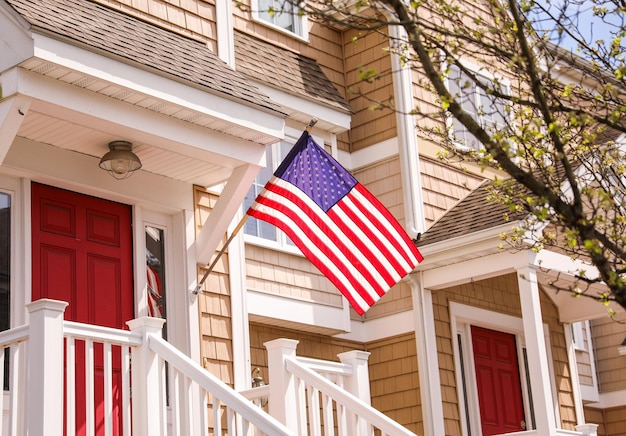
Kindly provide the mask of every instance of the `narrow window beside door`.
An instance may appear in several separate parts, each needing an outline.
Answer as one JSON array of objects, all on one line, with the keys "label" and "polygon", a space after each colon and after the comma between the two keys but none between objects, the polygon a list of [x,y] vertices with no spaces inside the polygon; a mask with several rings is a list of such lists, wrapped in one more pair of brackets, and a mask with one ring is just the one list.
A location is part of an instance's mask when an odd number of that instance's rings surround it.
[{"label": "narrow window beside door", "polygon": [[[147,285],[149,312],[149,316],[160,318],[166,318],[165,278],[164,234],[164,230],[151,226],[145,226],[146,238],[146,253],[147,275]],[[165,328],[163,332],[165,338]]]},{"label": "narrow window beside door", "polygon": [[[11,230],[11,200],[10,196],[4,193],[0,193],[0,290],[0,332],[10,328],[10,262]],[[4,390],[8,390],[8,373],[9,363],[8,348],[5,353],[4,378]]]}]

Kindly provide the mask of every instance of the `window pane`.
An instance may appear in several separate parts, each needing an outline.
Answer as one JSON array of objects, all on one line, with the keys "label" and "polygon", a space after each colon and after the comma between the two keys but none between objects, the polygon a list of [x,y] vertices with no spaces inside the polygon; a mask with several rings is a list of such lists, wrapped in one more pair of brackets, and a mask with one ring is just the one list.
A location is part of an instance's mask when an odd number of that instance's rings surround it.
[{"label": "window pane", "polygon": [[[489,131],[494,132],[504,129],[507,124],[506,101],[499,99],[488,93],[474,82],[466,74],[462,72],[458,66],[454,65],[450,67],[450,73],[448,79],[448,85],[450,92],[458,98],[463,109],[484,128]],[[457,120],[451,119],[450,132],[456,142],[465,146],[476,149],[482,148],[482,144],[472,135]],[[478,77],[480,84],[488,86],[493,86],[490,80],[485,77]]]},{"label": "window pane", "polygon": [[10,246],[11,226],[10,217],[11,213],[10,202],[11,199],[9,195],[0,192],[0,331],[6,330],[10,328],[10,300],[9,296],[10,284]]},{"label": "window pane", "polygon": [[[273,173],[273,159],[272,148],[268,147],[266,151],[266,166],[259,173],[255,179],[251,188],[248,192],[244,200],[244,210],[247,211],[270,178]],[[249,217],[246,221],[244,227],[244,233],[250,235],[259,237],[275,241],[277,239],[275,226],[255,218]]]},{"label": "window pane", "polygon": [[[291,3],[280,0],[258,0],[259,12],[259,18],[275,25],[292,33],[299,33],[297,10]],[[272,13],[269,12],[271,9]]]},{"label": "window pane", "polygon": [[147,274],[147,287],[149,311],[149,316],[160,318],[166,318],[165,279],[165,258],[164,235],[163,230],[150,226],[145,226],[146,238],[146,252]]}]

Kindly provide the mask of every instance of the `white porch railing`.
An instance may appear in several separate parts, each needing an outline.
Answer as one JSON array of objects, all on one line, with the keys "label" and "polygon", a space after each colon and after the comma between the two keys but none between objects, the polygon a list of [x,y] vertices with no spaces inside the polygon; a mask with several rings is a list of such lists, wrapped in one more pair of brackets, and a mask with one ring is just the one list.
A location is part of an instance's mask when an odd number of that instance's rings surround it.
[{"label": "white porch railing", "polygon": [[268,350],[269,385],[243,392],[247,398],[258,401],[262,397],[268,398],[269,413],[283,422],[296,434],[313,436],[350,435],[366,436],[375,434],[406,436],[415,434],[372,407],[370,403],[369,378],[367,360],[370,353],[359,351],[353,351],[337,355],[342,363],[297,357],[295,352],[298,341],[286,339],[278,339],[264,344]]},{"label": "white porch railing", "polygon": [[[0,333],[0,365],[4,364],[5,351],[9,349],[9,391],[0,396],[0,430],[2,436],[71,436],[76,434],[113,436],[216,435],[274,436],[303,435],[319,436],[340,435],[414,435],[409,431],[370,406],[367,353],[356,351],[339,354],[341,363],[302,358],[295,355],[297,341],[280,339],[266,343],[270,385],[239,394],[161,338],[163,319],[139,318],[129,322],[130,332],[62,320],[66,302],[39,300],[28,305],[30,324]],[[575,432],[561,431],[562,436],[596,436],[595,427],[586,424]],[[261,397],[269,398],[269,415],[250,401]],[[0,366],[0,385],[4,385],[4,372]]]},{"label": "white porch railing", "polygon": [[[2,436],[54,436],[82,434],[88,435],[208,435],[258,435],[295,436],[290,430],[180,352],[160,337],[164,320],[152,318],[139,318],[129,322],[130,332],[62,320],[66,303],[42,299],[29,305],[31,323],[0,333],[0,364],[4,364],[5,349],[10,349],[9,394],[0,396],[0,417],[0,428]],[[208,402],[214,411],[212,423],[205,419]],[[165,373],[166,361],[170,381],[168,390]],[[4,383],[4,370],[0,374],[0,382]],[[173,418],[166,423],[168,414]]]}]

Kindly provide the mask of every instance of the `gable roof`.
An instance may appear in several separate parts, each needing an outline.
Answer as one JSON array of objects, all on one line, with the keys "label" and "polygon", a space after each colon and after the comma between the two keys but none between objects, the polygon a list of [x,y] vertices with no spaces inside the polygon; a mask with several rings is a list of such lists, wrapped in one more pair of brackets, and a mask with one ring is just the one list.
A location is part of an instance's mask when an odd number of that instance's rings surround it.
[{"label": "gable roof", "polygon": [[489,188],[493,181],[485,179],[481,184],[453,206],[436,221],[430,227],[419,239],[415,245],[424,246],[445,240],[468,235],[478,231],[496,227],[525,217],[529,214],[525,212],[512,213],[504,205],[488,200]]},{"label": "gable roof", "polygon": [[8,4],[32,26],[32,30],[102,52],[111,57],[122,58],[127,62],[137,64],[144,68],[155,70],[163,74],[197,85],[206,91],[274,112],[281,112],[280,107],[255,86],[211,52],[204,43],[179,34],[88,0],[3,0]]},{"label": "gable roof", "polygon": [[344,97],[340,94],[315,60],[272,44],[236,30],[234,34],[236,60],[238,71],[250,78],[272,87],[293,95],[304,97],[308,99],[331,107],[347,113],[352,112],[349,104]]}]

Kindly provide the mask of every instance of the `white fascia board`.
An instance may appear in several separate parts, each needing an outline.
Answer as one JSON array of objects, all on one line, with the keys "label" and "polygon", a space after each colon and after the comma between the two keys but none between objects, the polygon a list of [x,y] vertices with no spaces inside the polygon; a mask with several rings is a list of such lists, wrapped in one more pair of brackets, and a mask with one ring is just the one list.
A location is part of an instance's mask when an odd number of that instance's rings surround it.
[{"label": "white fascia board", "polygon": [[239,103],[226,97],[204,92],[198,87],[194,87],[160,75],[66,43],[40,34],[34,34],[35,47],[34,56],[38,58],[138,92],[165,101],[196,111],[200,113],[278,138],[282,137],[284,120],[283,115],[264,108],[254,107]]},{"label": "white fascia board", "polygon": [[298,300],[277,295],[260,292],[252,290],[248,290],[247,295],[247,305],[249,314],[290,322],[324,328],[339,331],[346,331],[349,327],[346,321],[347,314],[343,307],[336,307],[317,304],[311,302]]},{"label": "white fascia board", "polygon": [[476,281],[515,272],[517,267],[528,266],[530,260],[528,251],[520,251],[516,252],[506,251],[503,251],[492,254],[486,255],[478,255],[474,257],[461,260],[441,266],[434,266],[429,269],[423,271],[423,286],[428,289],[434,290],[447,288],[468,282],[472,280]]},{"label": "white fascia board", "polygon": [[[429,264],[447,261],[454,264],[454,259],[485,250],[493,250],[497,249],[501,242],[500,237],[501,234],[509,231],[519,223],[512,221],[511,222],[495,227],[482,230],[466,235],[455,237],[431,244],[418,247],[424,257],[424,261],[417,266],[417,270],[427,269]],[[499,249],[503,252],[507,249]]]},{"label": "white fascia board", "polygon": [[307,122],[314,118],[318,118],[318,127],[333,133],[339,133],[350,129],[351,114],[338,110],[329,107],[298,96],[287,93],[255,81],[254,83],[257,87],[274,101],[282,106],[291,114],[295,112],[309,119],[303,121]]},{"label": "white fascia board", "polygon": [[33,40],[28,30],[28,23],[13,10],[2,2],[0,5],[0,54],[0,72],[4,71],[33,56],[34,52]]},{"label": "white fascia board", "polygon": [[535,265],[543,270],[549,270],[558,273],[564,273],[568,275],[573,276],[577,274],[580,269],[586,271],[586,277],[590,279],[594,279],[598,277],[598,271],[596,267],[590,264],[577,259],[573,259],[566,255],[544,249],[538,252],[535,258]]},{"label": "white fascia board", "polygon": [[342,334],[335,335],[334,337],[342,339],[350,340],[364,343],[383,339],[409,333],[415,333],[415,316],[414,311],[410,310],[379,318],[364,321],[354,320],[350,320],[351,328],[351,332]]},{"label": "white fascia board", "polygon": [[[65,119],[79,125],[97,128],[102,131],[111,131],[134,141],[142,141],[161,148],[175,149],[178,153],[200,159],[207,158],[205,151],[209,152],[222,159],[232,159],[230,163],[223,162],[225,166],[233,168],[244,162],[260,166],[266,149],[263,145],[218,132],[107,97],[103,95],[25,70],[19,69],[16,87],[18,93],[33,99],[30,110],[51,114],[58,118]],[[4,88],[6,76],[2,74],[0,82]]]}]

